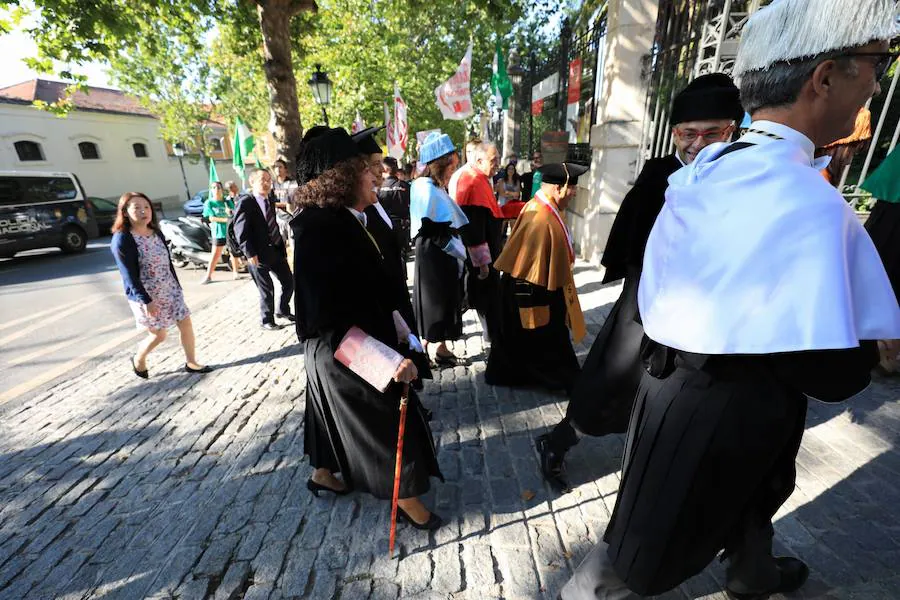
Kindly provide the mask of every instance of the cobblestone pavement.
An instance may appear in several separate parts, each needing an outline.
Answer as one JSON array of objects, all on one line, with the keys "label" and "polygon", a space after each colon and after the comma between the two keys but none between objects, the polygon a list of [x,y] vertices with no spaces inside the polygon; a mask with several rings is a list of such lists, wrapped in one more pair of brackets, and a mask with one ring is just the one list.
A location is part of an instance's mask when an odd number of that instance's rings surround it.
[{"label": "cobblestone pavement", "polygon": [[[565,398],[536,392],[492,388],[483,384],[484,356],[475,318],[469,313],[464,347],[472,365],[443,371],[427,388],[424,403],[435,411],[434,428],[446,484],[436,483],[426,499],[449,523],[433,535],[401,526],[398,535],[402,560],[387,558],[389,504],[363,495],[313,498],[304,487],[311,470],[303,456],[304,363],[292,329],[265,333],[256,324],[256,291],[249,282],[195,315],[200,357],[218,367],[208,377],[184,374],[178,345],[170,340],[151,357],[149,383],[132,376],[126,350],[35,395],[0,408],[0,599],[62,598],[369,599],[552,599],[605,527],[614,502],[623,439],[619,436],[585,440],[570,454],[569,471],[575,492],[557,498],[541,481],[533,438],[564,415]],[[799,462],[797,490],[776,520],[780,547],[809,561],[814,574],[802,598],[900,599],[900,452],[900,386],[882,381],[865,397],[847,406],[813,405]],[[598,271],[579,262],[577,279],[592,334],[596,333],[620,288],[601,285]],[[665,598],[721,598],[722,567],[718,563]]]}]

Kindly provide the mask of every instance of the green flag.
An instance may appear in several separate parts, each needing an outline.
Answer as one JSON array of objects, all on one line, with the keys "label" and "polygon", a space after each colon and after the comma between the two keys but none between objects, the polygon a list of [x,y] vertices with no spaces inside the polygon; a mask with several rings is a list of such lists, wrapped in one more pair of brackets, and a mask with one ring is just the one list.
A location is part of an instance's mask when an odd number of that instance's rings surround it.
[{"label": "green flag", "polygon": [[210,158],[209,175],[209,183],[208,187],[210,190],[213,188],[213,184],[220,181],[218,176],[214,159]]},{"label": "green flag", "polygon": [[235,123],[233,154],[233,167],[242,179],[244,178],[244,169],[247,164],[248,157],[253,150],[255,145],[253,136],[249,130],[238,116]]},{"label": "green flag", "polygon": [[508,100],[513,92],[512,84],[508,76],[504,58],[502,54],[499,38],[496,43],[495,55],[493,60],[491,82],[491,87],[496,104],[504,109],[508,109]]},{"label": "green flag", "polygon": [[900,146],[887,156],[873,173],[867,177],[861,187],[872,194],[877,200],[893,203],[900,203]]}]

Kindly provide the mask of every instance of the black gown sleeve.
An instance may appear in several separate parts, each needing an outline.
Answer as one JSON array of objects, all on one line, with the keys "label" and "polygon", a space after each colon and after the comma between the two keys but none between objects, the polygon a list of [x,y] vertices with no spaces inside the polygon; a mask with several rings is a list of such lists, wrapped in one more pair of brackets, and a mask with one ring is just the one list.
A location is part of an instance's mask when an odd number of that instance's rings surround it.
[{"label": "black gown sleeve", "polygon": [[857,348],[837,350],[823,350],[777,354],[771,356],[772,365],[778,377],[803,394],[824,402],[841,402],[863,391],[871,382],[870,373],[879,360],[876,341],[863,340]]},{"label": "black gown sleeve", "polygon": [[677,169],[678,163],[674,157],[650,160],[642,170],[632,188],[623,199],[615,219],[600,263],[606,268],[603,284],[624,278],[628,267],[641,268],[644,251],[650,231],[663,205],[668,182],[668,176]]},{"label": "black gown sleeve", "polygon": [[464,243],[467,247],[474,247],[488,242],[488,221],[491,215],[486,208],[475,206],[463,206],[461,209],[468,219],[469,223],[460,229],[461,236]]}]

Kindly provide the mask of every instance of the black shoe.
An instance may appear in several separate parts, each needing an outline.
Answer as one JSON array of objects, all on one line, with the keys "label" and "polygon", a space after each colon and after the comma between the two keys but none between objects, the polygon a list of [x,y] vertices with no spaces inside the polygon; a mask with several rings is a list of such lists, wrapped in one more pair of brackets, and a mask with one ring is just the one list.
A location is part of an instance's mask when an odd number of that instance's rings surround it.
[{"label": "black shoe", "polygon": [[340,490],[334,489],[316,482],[311,479],[307,480],[307,488],[314,496],[319,497],[319,492],[329,492],[340,496],[348,494],[351,491],[347,488]]},{"label": "black shoe", "polygon": [[149,373],[147,369],[142,370],[138,370],[133,356],[130,360],[133,371],[137,376],[144,379],[148,379]]},{"label": "black shoe", "polygon": [[208,365],[204,366],[199,369],[195,369],[191,367],[186,363],[184,367],[185,372],[189,373],[198,374],[204,374],[212,372],[213,368]]},{"label": "black shoe", "polygon": [[293,323],[293,322],[297,321],[294,315],[289,313],[281,314],[276,312],[275,316],[289,321]]},{"label": "black shoe", "polygon": [[799,559],[791,557],[776,557],[775,562],[781,576],[779,584],[773,588],[764,592],[746,592],[742,593],[734,592],[726,587],[726,592],[729,597],[738,600],[765,600],[775,594],[788,594],[797,590],[807,581],[809,574],[809,569],[805,563]]},{"label": "black shoe", "polygon": [[261,325],[262,329],[268,330],[271,331],[280,330],[283,326],[275,323],[273,322],[266,322]]},{"label": "black shoe", "polygon": [[443,519],[433,512],[431,512],[428,520],[423,524],[418,523],[406,514],[404,510],[398,506],[397,509],[397,515],[398,521],[404,521],[416,529],[420,530],[433,531],[439,528],[443,525]]},{"label": "black shoe", "polygon": [[549,438],[549,434],[543,434],[536,439],[537,448],[540,454],[540,458],[541,470],[544,477],[555,491],[559,493],[565,493],[571,490],[564,477],[564,454],[560,455],[553,451],[550,447]]}]

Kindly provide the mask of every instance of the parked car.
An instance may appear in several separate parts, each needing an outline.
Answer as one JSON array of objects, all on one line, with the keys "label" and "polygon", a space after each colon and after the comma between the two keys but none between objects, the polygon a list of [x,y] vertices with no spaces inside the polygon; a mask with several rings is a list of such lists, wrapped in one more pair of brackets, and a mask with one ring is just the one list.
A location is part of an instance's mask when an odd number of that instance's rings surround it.
[{"label": "parked car", "polygon": [[85,251],[87,240],[98,237],[98,229],[93,210],[76,175],[65,172],[14,171],[0,171],[0,257],[11,257],[18,252],[37,248],[58,247],[68,253]]},{"label": "parked car", "polygon": [[209,190],[205,189],[193,195],[191,199],[183,204],[183,209],[186,216],[202,216],[205,201],[206,201],[209,195]]},{"label": "parked car", "polygon": [[[93,207],[93,213],[98,226],[98,233],[101,235],[110,235],[112,226],[115,220],[117,211],[117,205],[116,201],[106,199],[97,197],[87,197],[88,204]],[[157,201],[152,203],[154,211],[158,220],[165,217],[163,210],[162,203]]]}]

